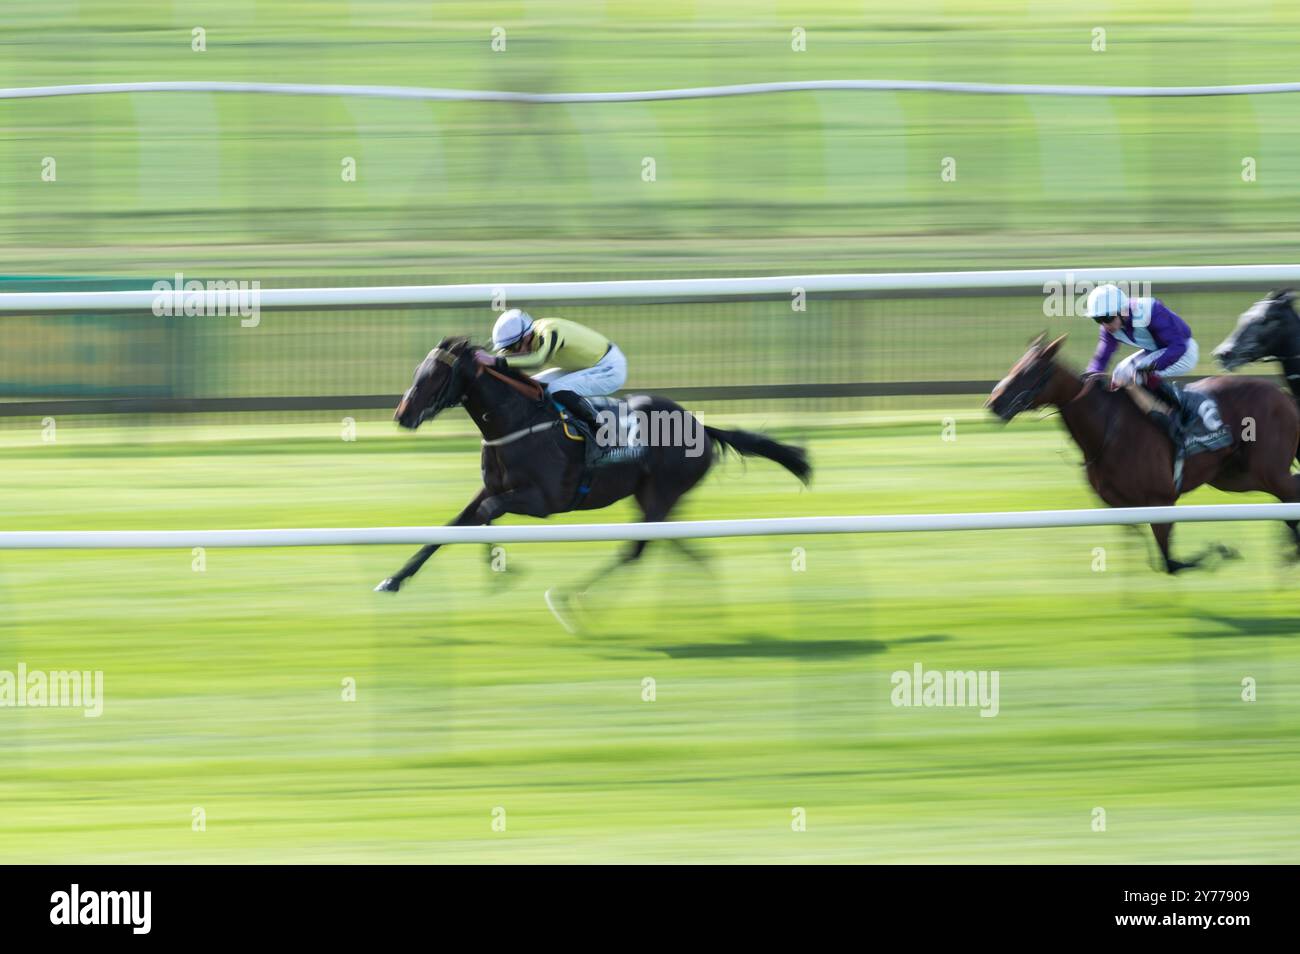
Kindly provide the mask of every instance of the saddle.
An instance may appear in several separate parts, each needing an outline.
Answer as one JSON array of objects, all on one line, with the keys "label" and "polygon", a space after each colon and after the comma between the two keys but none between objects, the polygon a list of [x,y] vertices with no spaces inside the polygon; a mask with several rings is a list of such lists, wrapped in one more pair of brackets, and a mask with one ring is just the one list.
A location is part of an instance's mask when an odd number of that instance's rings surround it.
[{"label": "saddle", "polygon": [[1175,392],[1180,404],[1175,411],[1180,414],[1182,451],[1188,456],[1202,452],[1222,449],[1231,445],[1233,441],[1231,431],[1222,421],[1216,399],[1207,394],[1176,387]]}]

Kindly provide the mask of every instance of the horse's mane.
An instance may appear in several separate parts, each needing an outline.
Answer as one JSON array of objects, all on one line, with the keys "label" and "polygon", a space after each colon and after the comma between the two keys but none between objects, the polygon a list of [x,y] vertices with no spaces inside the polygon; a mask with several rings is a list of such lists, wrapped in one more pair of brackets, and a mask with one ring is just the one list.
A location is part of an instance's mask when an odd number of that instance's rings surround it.
[{"label": "horse's mane", "polygon": [[449,336],[444,338],[438,343],[437,348],[457,355],[461,353],[468,347],[474,346],[471,340],[468,336]]}]

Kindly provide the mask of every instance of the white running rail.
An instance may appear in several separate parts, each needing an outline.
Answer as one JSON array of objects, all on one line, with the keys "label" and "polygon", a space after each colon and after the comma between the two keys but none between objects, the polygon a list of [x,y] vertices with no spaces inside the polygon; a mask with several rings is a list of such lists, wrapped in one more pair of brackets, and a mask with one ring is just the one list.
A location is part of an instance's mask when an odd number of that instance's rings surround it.
[{"label": "white running rail", "polygon": [[[657,300],[744,298],[759,296],[788,296],[800,289],[809,294],[957,289],[1013,289],[1045,291],[1048,283],[1117,282],[1192,285],[1243,285],[1264,291],[1275,284],[1300,283],[1300,264],[1260,265],[1178,266],[930,272],[821,274],[752,277],[571,282],[503,283],[279,289],[240,287],[186,291],[171,287],[155,290],[0,293],[0,313],[30,313],[68,311],[129,311],[183,314],[186,301],[204,302],[204,314],[232,314],[252,308],[457,304],[489,306],[495,299],[526,303],[560,301],[642,299]],[[239,286],[237,281],[222,281],[218,284]]]},{"label": "white running rail", "polygon": [[249,548],[315,546],[478,543],[483,544],[612,541],[865,533],[1032,529],[1179,522],[1230,522],[1250,520],[1300,520],[1300,504],[1230,504],[1226,505],[906,515],[836,516],[612,524],[540,525],[493,527],[424,527],[126,531],[0,531],[0,549],[151,549],[208,547]]},{"label": "white running rail", "polygon": [[465,101],[552,104],[634,102],[700,99],[799,92],[854,91],[930,92],[959,94],[1153,98],[1230,96],[1300,92],[1300,82],[1205,86],[1115,86],[885,80],[810,80],[616,92],[561,92],[549,93],[409,87],[402,86],[211,81],[170,81],[70,84],[0,89],[0,100],[151,92],[238,93],[321,96],[344,96],[427,101]]}]

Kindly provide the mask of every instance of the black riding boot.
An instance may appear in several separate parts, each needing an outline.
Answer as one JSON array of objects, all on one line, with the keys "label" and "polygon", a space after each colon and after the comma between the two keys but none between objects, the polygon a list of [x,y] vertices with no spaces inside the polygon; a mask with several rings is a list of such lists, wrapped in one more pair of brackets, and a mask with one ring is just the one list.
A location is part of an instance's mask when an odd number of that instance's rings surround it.
[{"label": "black riding boot", "polygon": [[1151,389],[1157,397],[1177,412],[1181,412],[1182,402],[1178,388],[1171,382],[1161,378]]},{"label": "black riding boot", "polygon": [[550,393],[552,398],[570,412],[584,433],[586,441],[585,465],[589,469],[623,463],[641,462],[645,456],[646,448],[642,446],[623,447],[618,445],[602,446],[597,437],[601,428],[592,405],[583,397],[572,391],[563,390]]},{"label": "black riding boot", "polygon": [[593,407],[585,398],[575,392],[565,390],[549,392],[552,399],[570,413],[585,432],[588,439],[594,441],[596,433],[599,427]]}]

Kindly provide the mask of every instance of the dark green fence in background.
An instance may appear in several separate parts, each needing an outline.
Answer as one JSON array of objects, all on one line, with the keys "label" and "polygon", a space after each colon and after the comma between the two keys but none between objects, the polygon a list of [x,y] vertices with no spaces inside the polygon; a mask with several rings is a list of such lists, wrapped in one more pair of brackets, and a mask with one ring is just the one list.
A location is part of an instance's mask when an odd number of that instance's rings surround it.
[{"label": "dark green fence in background", "polygon": [[[561,315],[600,329],[616,341],[630,358],[629,389],[662,392],[684,401],[731,400],[757,408],[794,398],[824,407],[851,399],[987,393],[1039,331],[1071,334],[1066,358],[1081,367],[1095,345],[1096,326],[1083,316],[1046,316],[1043,294],[1037,291],[985,293],[936,292],[808,299],[802,312],[783,300],[539,305],[530,309],[536,316]],[[0,315],[5,347],[0,352],[0,415],[9,417],[57,413],[151,413],[390,409],[422,357],[444,336],[467,334],[486,343],[495,314],[485,307],[403,307],[359,310],[264,310],[256,327],[242,327],[238,317],[155,317],[150,314]],[[1155,292],[1191,323],[1202,347],[1199,374],[1213,373],[1210,351],[1231,329],[1238,314],[1268,289],[1156,288]]]}]

